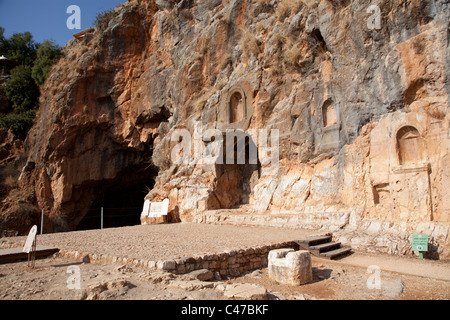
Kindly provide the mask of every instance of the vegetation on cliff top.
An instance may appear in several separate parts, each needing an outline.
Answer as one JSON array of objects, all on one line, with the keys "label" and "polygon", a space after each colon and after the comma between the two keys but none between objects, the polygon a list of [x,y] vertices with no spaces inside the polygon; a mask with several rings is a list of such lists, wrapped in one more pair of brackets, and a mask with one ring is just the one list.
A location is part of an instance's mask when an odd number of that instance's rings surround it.
[{"label": "vegetation on cliff top", "polygon": [[106,10],[97,14],[97,15],[94,22],[94,26],[100,30],[105,30],[111,20],[112,19],[118,15],[118,11],[116,11],[113,9],[109,10]]},{"label": "vegetation on cliff top", "polygon": [[10,70],[2,70],[10,74],[10,79],[0,89],[4,91],[12,108],[5,114],[0,114],[0,127],[10,130],[15,137],[20,139],[24,139],[28,131],[32,126],[40,94],[39,86],[44,83],[50,72],[52,65],[62,56],[61,49],[58,45],[51,41],[46,41],[41,44],[35,42],[31,33],[29,32],[13,34],[10,38],[5,38],[4,33],[5,29],[0,26],[0,55],[4,55],[10,61],[17,65]]}]

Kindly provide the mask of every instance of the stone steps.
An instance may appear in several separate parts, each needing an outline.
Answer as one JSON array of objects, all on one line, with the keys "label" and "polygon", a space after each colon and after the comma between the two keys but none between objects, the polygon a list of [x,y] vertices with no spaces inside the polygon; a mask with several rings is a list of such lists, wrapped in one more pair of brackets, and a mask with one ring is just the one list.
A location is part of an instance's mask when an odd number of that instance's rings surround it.
[{"label": "stone steps", "polygon": [[332,241],[332,234],[326,234],[328,235],[310,237],[301,239],[295,241],[301,249],[310,251],[312,255],[319,257],[332,260],[336,259],[341,258],[351,253],[351,248],[347,247],[341,247],[341,243]]}]

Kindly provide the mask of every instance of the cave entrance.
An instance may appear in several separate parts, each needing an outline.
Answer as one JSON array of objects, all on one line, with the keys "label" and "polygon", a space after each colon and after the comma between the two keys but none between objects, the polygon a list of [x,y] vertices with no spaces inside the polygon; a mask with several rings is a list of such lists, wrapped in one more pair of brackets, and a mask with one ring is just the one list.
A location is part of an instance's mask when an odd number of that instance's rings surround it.
[{"label": "cave entrance", "polygon": [[130,176],[126,175],[122,178],[117,180],[113,183],[107,183],[97,188],[97,196],[87,213],[77,226],[76,230],[85,230],[100,229],[102,212],[103,210],[103,228],[113,228],[129,226],[140,225],[140,218],[145,197],[155,184],[153,176],[146,178],[136,178],[136,175]]}]

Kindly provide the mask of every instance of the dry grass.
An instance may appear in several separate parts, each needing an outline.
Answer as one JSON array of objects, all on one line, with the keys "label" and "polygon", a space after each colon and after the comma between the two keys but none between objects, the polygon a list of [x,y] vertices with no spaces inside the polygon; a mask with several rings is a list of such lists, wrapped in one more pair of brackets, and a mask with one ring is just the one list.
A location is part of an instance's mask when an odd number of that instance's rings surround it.
[{"label": "dry grass", "polygon": [[288,38],[285,44],[283,54],[283,58],[284,62],[288,65],[296,66],[299,64],[299,60],[301,56],[301,49],[298,43],[295,42]]},{"label": "dry grass", "polygon": [[225,7],[232,1],[230,0],[222,0],[222,5]]},{"label": "dry grass", "polygon": [[249,30],[245,31],[241,41],[241,45],[244,59],[249,59],[253,55],[257,57],[260,53],[261,52],[260,48],[260,44],[258,40],[255,36],[255,35],[250,32],[248,31]]},{"label": "dry grass", "polygon": [[9,176],[5,179],[4,184],[4,185],[10,188],[16,188],[18,186],[18,182],[16,177],[15,179],[13,176]]},{"label": "dry grass", "polygon": [[282,0],[278,5],[277,9],[276,10],[276,16],[280,22],[282,22],[288,17],[294,14],[296,14],[304,7],[312,8],[312,7],[316,5],[314,0]]},{"label": "dry grass", "polygon": [[156,151],[152,156],[152,160],[153,164],[159,168],[163,171],[169,169],[171,164],[171,162],[168,156],[165,154],[159,151]]},{"label": "dry grass", "polygon": [[17,168],[13,163],[10,163],[5,166],[1,168],[0,173],[0,180],[3,185],[9,188],[14,188],[18,187],[18,180],[20,173],[20,172]]},{"label": "dry grass", "polygon": [[232,64],[232,54],[230,52],[226,52],[223,57],[221,62],[220,65],[219,69],[222,70],[226,69],[228,66],[228,65]]},{"label": "dry grass", "polygon": [[199,98],[194,101],[192,107],[193,105],[193,110],[196,112],[203,110],[203,109],[211,95],[209,91],[204,92]]},{"label": "dry grass", "polygon": [[225,77],[220,77],[216,82],[214,86],[209,88],[208,90],[204,90],[200,97],[195,100],[192,105],[193,111],[195,112],[199,112],[203,110],[206,104],[210,97],[216,93],[224,88],[228,83],[228,79]]},{"label": "dry grass", "polygon": [[2,168],[1,172],[1,176],[4,178],[8,176],[14,176],[18,175],[18,171],[14,164],[12,163],[8,163],[7,165]]}]

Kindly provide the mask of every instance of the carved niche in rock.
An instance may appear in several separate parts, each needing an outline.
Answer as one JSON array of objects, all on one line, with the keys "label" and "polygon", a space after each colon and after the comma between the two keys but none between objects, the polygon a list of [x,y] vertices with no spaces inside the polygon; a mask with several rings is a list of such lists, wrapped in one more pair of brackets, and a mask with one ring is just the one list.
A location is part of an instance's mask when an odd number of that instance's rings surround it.
[{"label": "carved niche in rock", "polygon": [[319,151],[323,151],[332,150],[339,148],[340,142],[340,124],[338,111],[337,107],[332,99],[327,99],[324,103],[321,110],[322,120],[321,138],[320,149]]},{"label": "carved niche in rock", "polygon": [[323,126],[324,128],[339,124],[338,123],[338,119],[336,109],[336,107],[334,103],[331,99],[328,99],[324,104],[322,108],[322,118]]},{"label": "carved niche in rock", "polygon": [[226,91],[222,96],[221,106],[218,111],[218,119],[222,131],[229,129],[236,129],[247,130],[253,113],[252,104],[252,98],[251,91],[247,83],[240,83]]},{"label": "carved niche in rock", "polygon": [[415,127],[411,126],[404,126],[398,130],[396,138],[398,159],[400,165],[405,165],[418,164],[423,161],[423,155],[424,147],[422,143],[422,139],[419,132]]},{"label": "carved niche in rock", "polygon": [[245,110],[244,99],[242,95],[238,90],[231,95],[229,103],[229,117],[230,115],[229,123],[235,123],[241,121],[245,118]]}]

